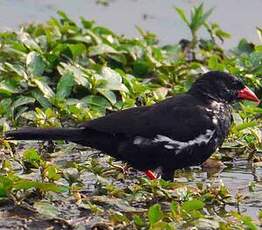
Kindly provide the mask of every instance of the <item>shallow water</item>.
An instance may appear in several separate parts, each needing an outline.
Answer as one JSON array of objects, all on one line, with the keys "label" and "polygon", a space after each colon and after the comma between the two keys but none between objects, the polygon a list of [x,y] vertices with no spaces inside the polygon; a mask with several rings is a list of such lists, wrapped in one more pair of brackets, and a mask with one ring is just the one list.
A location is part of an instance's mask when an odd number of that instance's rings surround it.
[{"label": "shallow water", "polygon": [[[21,23],[42,22],[47,20],[52,16],[56,16],[56,11],[60,9],[64,11],[75,20],[79,19],[79,16],[83,16],[88,19],[92,19],[118,33],[130,36],[138,36],[135,27],[137,25],[145,29],[156,33],[159,37],[162,44],[168,44],[176,42],[183,38],[189,38],[189,31],[175,13],[174,6],[180,7],[186,9],[188,13],[192,7],[204,1],[194,0],[123,0],[109,0],[109,6],[98,5],[95,0],[75,0],[73,1],[59,0],[54,1],[50,0],[2,0],[0,3],[0,29],[17,28]],[[229,48],[235,46],[242,37],[254,42],[260,42],[256,33],[256,26],[262,26],[262,13],[261,15],[262,4],[262,0],[254,0],[250,1],[242,0],[210,0],[204,2],[207,9],[214,8],[214,11],[210,18],[210,21],[219,23],[224,30],[232,34],[232,39],[226,41],[224,47]]]},{"label": "shallow water", "polygon": [[[181,182],[186,185],[192,185],[195,187],[196,182],[201,182],[205,185],[210,184],[214,185],[224,183],[234,198],[239,192],[247,198],[240,204],[239,209],[241,212],[247,214],[257,220],[258,211],[262,209],[262,168],[252,168],[247,161],[239,159],[233,162],[224,163],[229,166],[222,169],[205,170],[200,167],[194,167],[190,169],[176,171],[174,181]],[[82,183],[81,192],[83,199],[92,200],[97,200],[103,203],[114,205],[116,204],[124,210],[143,209],[143,203],[139,206],[135,206],[136,208],[122,204],[122,200],[114,197],[98,194],[97,181],[105,181],[113,184],[119,188],[124,189],[133,184],[138,182],[137,178],[145,176],[142,172],[132,170],[126,175],[124,180],[118,180],[117,177],[120,171],[109,174],[112,169],[108,163],[109,157],[98,152],[78,145],[70,144],[60,145],[56,145],[55,152],[44,156],[49,161],[60,167],[64,173],[73,173],[74,169],[74,164],[84,167],[90,165],[90,160],[92,156],[99,161],[99,165],[109,172],[105,178],[99,178],[88,170],[82,171],[79,178]],[[0,225],[6,229],[11,229],[15,225],[21,228],[36,228],[41,225],[44,228],[52,227],[60,230],[62,225],[66,229],[83,222],[84,225],[92,226],[98,222],[104,222],[107,217],[94,215],[88,210],[78,205],[73,195],[74,194],[52,194],[52,202],[57,208],[59,213],[57,217],[53,218],[47,218],[40,215],[33,210],[31,212],[32,204],[42,201],[37,197],[29,197],[25,203],[20,203],[20,206],[7,200],[0,200]],[[33,147],[37,149],[40,148],[38,142],[20,142],[17,153],[22,155],[23,149]],[[30,174],[26,175],[22,166],[13,168],[22,176],[29,178],[33,177],[37,171],[34,171]],[[235,206],[226,205],[226,211],[236,210]],[[254,191],[249,191],[249,187],[250,183],[255,183]],[[60,184],[67,184],[65,180],[61,178]],[[114,162],[114,164],[119,164],[119,162]]]}]

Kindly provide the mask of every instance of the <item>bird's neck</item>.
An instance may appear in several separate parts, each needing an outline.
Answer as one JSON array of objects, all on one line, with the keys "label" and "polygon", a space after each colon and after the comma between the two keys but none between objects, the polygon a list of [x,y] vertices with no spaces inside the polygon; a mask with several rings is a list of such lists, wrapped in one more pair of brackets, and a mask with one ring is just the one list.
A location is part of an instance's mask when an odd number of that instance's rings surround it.
[{"label": "bird's neck", "polygon": [[214,93],[212,93],[206,90],[200,90],[193,88],[192,88],[187,92],[190,94],[196,98],[197,98],[203,102],[203,103],[208,105],[209,104],[214,103],[212,102],[217,103],[221,103],[228,104],[228,102],[227,102],[219,97],[219,96],[214,95]]}]

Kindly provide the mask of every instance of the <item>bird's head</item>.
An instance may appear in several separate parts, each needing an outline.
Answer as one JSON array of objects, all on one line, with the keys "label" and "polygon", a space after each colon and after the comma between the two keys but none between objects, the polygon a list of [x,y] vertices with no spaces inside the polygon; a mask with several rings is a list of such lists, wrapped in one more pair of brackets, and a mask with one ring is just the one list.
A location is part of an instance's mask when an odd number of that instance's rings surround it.
[{"label": "bird's head", "polygon": [[215,71],[211,71],[202,75],[192,86],[189,92],[217,101],[222,102],[231,103],[237,100],[247,100],[254,101],[258,103],[261,102],[254,93],[246,86],[244,84],[241,80],[236,77],[224,72]]}]

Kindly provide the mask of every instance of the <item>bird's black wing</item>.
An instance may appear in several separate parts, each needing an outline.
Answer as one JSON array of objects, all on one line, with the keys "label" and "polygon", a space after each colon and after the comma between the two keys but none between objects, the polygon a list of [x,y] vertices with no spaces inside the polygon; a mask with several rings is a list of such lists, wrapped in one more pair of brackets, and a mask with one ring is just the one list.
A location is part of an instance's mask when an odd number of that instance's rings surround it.
[{"label": "bird's black wing", "polygon": [[215,128],[211,118],[204,106],[199,105],[191,96],[184,95],[175,98],[171,98],[149,107],[139,107],[133,108],[110,114],[104,117],[89,121],[81,125],[81,127],[115,135],[119,134],[127,136],[140,136],[150,138],[154,137],[157,135],[163,135],[171,137],[179,141],[187,141],[195,138],[195,137],[205,133],[207,129],[212,130]]}]

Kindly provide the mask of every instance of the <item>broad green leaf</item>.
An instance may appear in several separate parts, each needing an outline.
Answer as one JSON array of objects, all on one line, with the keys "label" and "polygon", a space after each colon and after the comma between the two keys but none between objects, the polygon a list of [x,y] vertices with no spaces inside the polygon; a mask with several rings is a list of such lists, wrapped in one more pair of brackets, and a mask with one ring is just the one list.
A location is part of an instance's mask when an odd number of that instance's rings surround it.
[{"label": "broad green leaf", "polygon": [[32,148],[25,150],[23,154],[23,161],[29,163],[33,166],[37,168],[38,168],[43,161],[41,157],[37,151],[33,148]]},{"label": "broad green leaf", "polygon": [[251,42],[250,44],[246,39],[241,39],[239,42],[238,46],[237,48],[240,53],[244,53],[251,54],[254,50],[254,46]]},{"label": "broad green leaf", "polygon": [[69,189],[65,186],[61,186],[54,183],[48,183],[36,181],[31,180],[27,179],[24,179],[20,178],[13,184],[13,188],[19,190],[23,189],[24,190],[32,189],[32,188],[41,190],[42,191],[47,192],[51,191],[52,192],[56,192],[58,193],[63,192],[67,192],[68,190]]},{"label": "broad green leaf", "polygon": [[85,18],[81,17],[80,16],[81,23],[84,27],[86,29],[91,29],[95,23],[95,21],[91,20],[86,20]]},{"label": "broad green leaf", "polygon": [[38,182],[37,187],[35,187],[43,191],[47,192],[51,191],[52,192],[61,193],[68,192],[68,187],[60,185],[59,185],[52,183],[44,183]]},{"label": "broad green leaf", "polygon": [[73,74],[75,82],[79,85],[81,85],[87,88],[89,88],[89,84],[90,85],[88,80],[83,73],[80,67],[81,66],[75,66],[70,64],[62,63],[61,64],[62,67],[57,68],[62,76],[68,72],[74,73]]},{"label": "broad green leaf", "polygon": [[101,96],[91,95],[86,97],[85,97],[80,100],[84,102],[85,102],[89,105],[96,106],[103,108],[107,108],[110,107],[110,103],[103,97]]},{"label": "broad green leaf", "polygon": [[7,114],[11,112],[10,110],[12,102],[11,98],[5,98],[1,100],[0,101],[0,115],[4,115],[4,113],[7,117]]},{"label": "broad green leaf", "polygon": [[124,84],[122,82],[122,78],[120,74],[114,70],[108,67],[102,67],[101,73],[102,79],[106,81],[105,85],[102,87],[105,89],[112,90],[116,90],[121,91],[128,92],[128,90]]},{"label": "broad green leaf", "polygon": [[5,65],[9,70],[14,71],[18,75],[22,77],[24,77],[26,75],[25,70],[25,68],[21,65],[17,64],[5,63]]},{"label": "broad green leaf", "polygon": [[50,180],[51,180],[55,181],[60,179],[61,177],[59,173],[59,171],[57,167],[53,165],[49,165],[45,168],[44,172],[45,176]]},{"label": "broad green leaf", "polygon": [[48,99],[54,96],[55,95],[53,91],[48,85],[45,81],[40,78],[33,78],[32,80],[38,87],[42,92],[47,99],[48,97]]},{"label": "broad green leaf", "polygon": [[35,42],[35,40],[30,36],[31,35],[25,32],[19,32],[19,34],[18,34],[20,39],[25,46],[31,50],[40,50],[40,49],[39,45]]},{"label": "broad green leaf", "polygon": [[142,60],[138,60],[134,62],[133,66],[134,70],[134,74],[140,76],[142,76],[148,73],[150,69],[150,64],[147,62]]},{"label": "broad green leaf", "polygon": [[105,54],[113,54],[120,53],[112,47],[108,45],[104,44],[98,44],[100,45],[93,46],[89,48],[89,56],[93,56]]},{"label": "broad green leaf", "polygon": [[35,76],[39,76],[43,74],[44,71],[46,66],[42,58],[37,52],[33,51],[27,55],[26,63],[27,69],[31,74]]},{"label": "broad green leaf", "polygon": [[21,96],[15,101],[14,101],[12,105],[13,109],[15,109],[20,106],[33,103],[35,102],[35,99],[31,97],[25,96]]},{"label": "broad green leaf", "polygon": [[155,224],[156,223],[162,219],[164,215],[163,214],[162,209],[161,211],[161,206],[158,204],[156,204],[154,205],[149,208],[148,215],[149,221],[151,225]]},{"label": "broad green leaf", "polygon": [[17,88],[10,83],[12,82],[6,81],[1,81],[0,84],[0,94],[4,94],[9,96],[15,93],[18,93],[19,92]]},{"label": "broad green leaf", "polygon": [[66,98],[67,97],[71,94],[72,88],[74,84],[74,77],[72,73],[70,72],[66,72],[60,79],[57,85],[56,96],[57,98],[62,99]]},{"label": "broad green leaf", "polygon": [[183,203],[182,208],[187,212],[191,212],[189,211],[203,209],[204,205],[205,205],[201,200],[193,199],[194,200],[187,201]]},{"label": "broad green leaf", "polygon": [[79,35],[75,36],[69,39],[73,41],[85,43],[89,45],[92,43],[92,39],[91,36],[87,35]]},{"label": "broad green leaf", "polygon": [[116,102],[117,102],[116,97],[114,93],[114,92],[111,91],[106,89],[97,88],[97,91],[102,95],[108,99],[113,106]]},{"label": "broad green leaf", "polygon": [[19,178],[21,179],[16,179],[18,180],[14,182],[13,187],[14,189],[19,190],[27,190],[36,188],[39,182],[26,179],[25,179]]},{"label": "broad green leaf", "polygon": [[43,95],[39,89],[34,89],[36,90],[31,90],[31,94],[39,103],[43,108],[47,108],[51,107],[51,105],[47,99],[47,98],[43,96]]},{"label": "broad green leaf", "polygon": [[84,45],[80,43],[81,44],[69,44],[68,46],[72,54],[74,60],[75,58],[76,60],[76,57],[81,55],[82,54],[86,51],[86,49],[85,45]]}]

